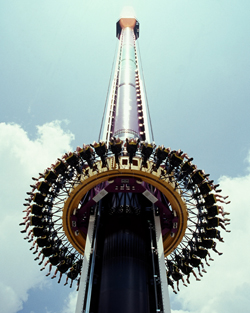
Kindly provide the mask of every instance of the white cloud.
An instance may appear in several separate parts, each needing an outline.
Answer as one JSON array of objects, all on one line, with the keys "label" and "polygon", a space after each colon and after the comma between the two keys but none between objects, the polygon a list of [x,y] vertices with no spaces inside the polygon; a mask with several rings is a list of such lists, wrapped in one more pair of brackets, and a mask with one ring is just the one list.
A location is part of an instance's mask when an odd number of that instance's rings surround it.
[{"label": "white cloud", "polygon": [[[0,290],[1,308],[5,309],[4,310],[4,312],[16,312],[17,310],[22,308],[22,302],[20,298],[16,293],[11,286],[0,283]],[[28,297],[25,297],[25,301],[27,298]]]},{"label": "white cloud", "polygon": [[17,225],[22,221],[23,213],[22,214],[24,200],[32,182],[31,177],[36,176],[41,172],[65,152],[73,149],[70,145],[73,138],[73,134],[64,132],[61,127],[59,121],[55,121],[37,127],[37,136],[35,140],[30,140],[27,134],[19,125],[0,123],[0,176],[1,192],[0,207],[1,211],[0,230],[1,254],[0,262],[1,274],[0,293],[1,311],[7,313],[16,312],[22,308],[22,303],[27,300],[28,296],[27,292],[31,287],[35,287],[39,284],[44,283],[45,278],[34,261],[34,256],[29,250],[29,246],[20,233],[21,228]]},{"label": "white cloud", "polygon": [[77,300],[77,297],[78,293],[73,291],[74,292],[71,292],[68,296],[68,297],[64,302],[64,307],[62,311],[62,313],[75,313],[76,304]]},{"label": "white cloud", "polygon": [[[250,181],[250,173],[243,177],[228,177],[224,176],[220,178],[219,182],[224,195],[229,195],[232,204],[224,206],[225,210],[230,212],[231,225],[227,226],[231,233],[220,232],[224,238],[225,243],[218,243],[218,250],[223,252],[222,256],[213,255],[215,262],[211,262],[210,268],[207,268],[207,272],[200,282],[193,281],[188,288],[182,287],[181,291],[176,298],[171,295],[171,298],[178,303],[178,308],[189,311],[193,313],[232,313],[236,311],[245,312],[249,311],[250,301],[249,297],[250,291],[250,285],[249,281],[250,273],[249,260],[250,254],[248,250],[250,234],[250,205],[249,201]],[[175,313],[185,312],[187,311],[175,311]]]}]

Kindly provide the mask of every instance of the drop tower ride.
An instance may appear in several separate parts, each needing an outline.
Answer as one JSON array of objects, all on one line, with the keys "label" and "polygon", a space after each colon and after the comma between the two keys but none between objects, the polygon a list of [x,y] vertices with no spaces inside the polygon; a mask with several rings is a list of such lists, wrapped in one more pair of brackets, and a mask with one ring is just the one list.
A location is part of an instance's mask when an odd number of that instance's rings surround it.
[{"label": "drop tower ride", "polygon": [[37,259],[41,258],[40,264],[55,266],[57,270],[52,278],[60,272],[59,282],[64,272],[71,281],[78,280],[79,287],[76,313],[133,313],[170,312],[168,285],[174,289],[173,281],[183,280],[186,274],[188,282],[191,271],[198,280],[195,270],[201,275],[200,269],[209,254],[208,249],[216,251],[213,238],[220,239],[216,214],[222,213],[216,203],[224,199],[205,173],[196,167],[186,153],[161,146],[157,147],[151,142],[147,110],[137,53],[137,40],[139,36],[139,23],[133,15],[123,15],[116,25],[116,31],[119,44],[116,66],[102,131],[102,139],[90,145],[78,146],[75,152],[67,152],[37,178],[33,178],[36,182],[24,205],[28,206],[25,220],[22,224],[26,225],[24,232],[33,227],[26,238],[36,246],[36,252],[40,251]]},{"label": "drop tower ride", "polygon": [[[88,238],[93,238],[90,247],[95,248],[94,253],[83,261],[83,273],[81,279],[76,312],[114,312],[153,312],[162,311],[165,303],[165,312],[170,312],[162,241],[160,221],[153,211],[153,204],[157,199],[154,195],[153,186],[143,181],[141,176],[142,166],[147,167],[147,160],[136,156],[139,143],[150,139],[145,99],[140,78],[136,41],[139,36],[139,22],[132,16],[122,16],[116,25],[116,34],[119,41],[119,45],[115,73],[108,103],[103,132],[103,142],[94,144],[99,150],[104,142],[115,155],[103,161],[108,163],[113,177],[99,184],[102,189],[96,215],[92,223],[99,226],[93,231],[89,226]],[[154,144],[150,143],[144,149],[153,150]],[[87,271],[90,267],[93,271],[87,279]],[[156,251],[162,252],[159,257]],[[88,252],[86,245],[85,256]],[[156,230],[159,234],[156,239]],[[107,179],[107,172],[104,177]]]}]

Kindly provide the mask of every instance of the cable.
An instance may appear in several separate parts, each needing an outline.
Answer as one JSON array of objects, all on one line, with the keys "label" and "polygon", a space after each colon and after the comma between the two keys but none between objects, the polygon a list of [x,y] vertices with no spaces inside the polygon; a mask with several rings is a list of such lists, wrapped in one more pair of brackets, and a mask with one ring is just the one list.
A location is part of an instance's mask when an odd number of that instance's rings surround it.
[{"label": "cable", "polygon": [[142,72],[143,82],[144,89],[146,98],[146,105],[148,113],[150,125],[151,132],[152,136],[152,140],[154,141],[154,137],[153,132],[151,119],[149,107],[148,102],[148,100],[146,88],[144,76],[144,73],[142,63],[140,49],[139,44],[139,40],[137,40],[138,50],[139,50],[140,64]]},{"label": "cable", "polygon": [[[117,53],[117,44],[116,42],[115,52],[114,54],[112,66],[110,76],[107,92],[106,97],[104,109],[102,118],[100,130],[99,134],[98,141],[100,141],[101,133],[103,125],[104,118],[107,105],[108,98],[110,87],[112,75],[114,67],[115,58]],[[117,42],[119,42],[118,40]]]}]

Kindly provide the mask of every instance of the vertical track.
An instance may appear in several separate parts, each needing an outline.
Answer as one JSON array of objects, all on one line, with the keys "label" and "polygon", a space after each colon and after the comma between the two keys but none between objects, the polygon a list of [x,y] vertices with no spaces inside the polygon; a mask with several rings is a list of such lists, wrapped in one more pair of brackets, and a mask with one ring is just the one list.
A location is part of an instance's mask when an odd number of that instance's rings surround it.
[{"label": "vertical track", "polygon": [[117,102],[114,125],[114,136],[118,136],[123,139],[130,137],[139,137],[138,113],[137,110],[137,99],[135,79],[136,64],[135,55],[135,40],[133,28],[127,27],[122,30],[120,39],[121,41],[121,56],[119,78],[119,83],[117,93]]}]

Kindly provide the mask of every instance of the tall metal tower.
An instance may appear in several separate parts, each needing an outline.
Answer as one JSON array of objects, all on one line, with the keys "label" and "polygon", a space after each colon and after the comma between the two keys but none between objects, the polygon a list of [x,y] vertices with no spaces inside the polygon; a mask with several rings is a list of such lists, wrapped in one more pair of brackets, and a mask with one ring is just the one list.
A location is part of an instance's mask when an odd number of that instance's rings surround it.
[{"label": "tall metal tower", "polygon": [[168,285],[176,292],[173,281],[177,282],[178,290],[180,280],[187,284],[191,273],[199,280],[198,275],[202,276],[200,266],[204,267],[210,248],[217,253],[215,239],[223,242],[218,227],[226,229],[223,208],[216,205],[216,201],[225,202],[218,188],[204,171],[198,170],[186,153],[155,145],[151,140],[148,124],[148,116],[137,54],[137,40],[139,36],[139,23],[133,15],[123,15],[116,25],[116,30],[119,46],[114,78],[109,97],[102,134],[103,140],[79,147],[73,152],[67,153],[37,178],[26,201],[26,216],[21,224],[26,226],[22,232],[28,232],[26,238],[36,246],[35,253],[40,251],[36,259],[45,264],[42,270],[50,263],[49,276],[52,266],[56,267],[53,279],[60,271],[59,282],[63,273],[67,274],[66,285],[69,279],[78,281],[79,289],[76,313],[90,312],[107,313],[170,312]]}]

